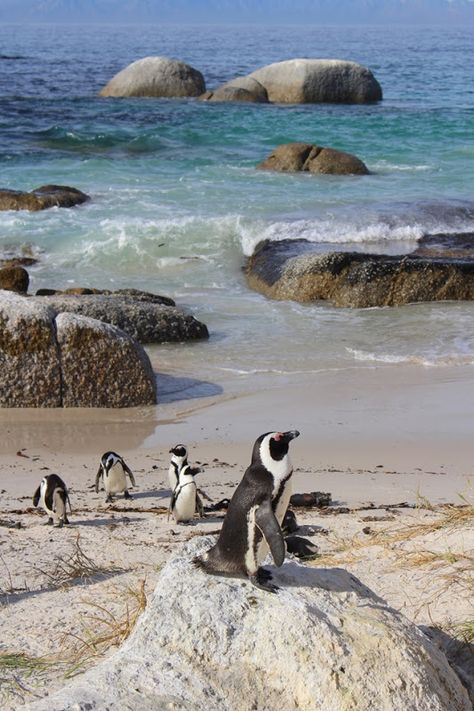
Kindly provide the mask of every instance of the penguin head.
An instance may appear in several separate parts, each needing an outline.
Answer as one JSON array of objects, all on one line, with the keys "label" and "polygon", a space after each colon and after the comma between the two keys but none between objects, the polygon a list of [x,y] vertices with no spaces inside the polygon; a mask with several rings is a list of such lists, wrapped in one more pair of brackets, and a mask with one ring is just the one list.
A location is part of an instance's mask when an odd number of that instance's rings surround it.
[{"label": "penguin head", "polygon": [[296,430],[284,432],[271,432],[263,434],[257,439],[254,445],[252,456],[252,463],[261,462],[263,463],[269,460],[277,462],[282,460],[288,453],[290,442],[301,434]]},{"label": "penguin head", "polygon": [[122,458],[114,452],[110,451],[102,455],[101,461],[104,468],[107,473],[117,462],[121,462]]},{"label": "penguin head", "polygon": [[183,444],[178,444],[171,448],[168,452],[172,454],[172,460],[177,461],[183,462],[187,461],[188,452],[186,446]]}]

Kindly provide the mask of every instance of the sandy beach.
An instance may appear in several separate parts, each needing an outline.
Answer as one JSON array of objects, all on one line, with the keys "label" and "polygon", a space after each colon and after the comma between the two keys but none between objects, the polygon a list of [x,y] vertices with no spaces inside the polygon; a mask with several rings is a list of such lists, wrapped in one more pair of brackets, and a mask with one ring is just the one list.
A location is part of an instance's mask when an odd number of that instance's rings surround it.
[{"label": "sandy beach", "polygon": [[[320,557],[307,564],[345,567],[416,624],[441,630],[436,634],[465,676],[472,675],[472,656],[463,641],[463,624],[472,623],[472,566],[474,542],[471,437],[474,405],[471,397],[474,373],[469,367],[425,369],[399,366],[323,374],[312,382],[297,377],[258,383],[251,391],[233,384],[222,395],[192,399],[174,399],[153,409],[114,411],[1,411],[3,437],[0,443],[1,488],[0,527],[1,656],[11,655],[9,668],[0,669],[3,709],[15,709],[65,684],[69,674],[79,673],[112,652],[124,633],[123,622],[140,610],[158,582],[160,566],[191,536],[218,532],[225,511],[214,512],[186,527],[167,520],[169,448],[180,441],[188,444],[191,460],[204,468],[198,479],[207,506],[231,496],[249,461],[253,440],[265,430],[298,428],[302,435],[292,446],[293,492],[330,491],[333,503],[328,509],[295,509],[300,531],[319,547]],[[137,482],[131,502],[117,496],[114,504],[105,504],[105,495],[92,490],[100,456],[107,449],[119,450],[133,471]],[[44,525],[47,515],[32,508],[32,494],[44,474],[55,472],[69,485],[72,508],[71,525],[59,530]]]}]

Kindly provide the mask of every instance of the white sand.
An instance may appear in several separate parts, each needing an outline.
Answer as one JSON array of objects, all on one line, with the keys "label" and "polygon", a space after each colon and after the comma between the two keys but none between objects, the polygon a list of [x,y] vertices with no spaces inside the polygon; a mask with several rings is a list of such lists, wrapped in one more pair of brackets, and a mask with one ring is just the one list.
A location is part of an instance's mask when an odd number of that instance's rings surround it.
[{"label": "white sand", "polygon": [[[161,566],[173,550],[191,535],[218,530],[223,517],[215,513],[189,527],[176,526],[161,510],[168,505],[167,472],[170,446],[182,441],[189,445],[192,460],[204,466],[198,482],[213,502],[230,496],[249,462],[253,440],[264,431],[299,428],[301,435],[292,445],[295,491],[329,491],[337,505],[355,507],[406,502],[421,505],[419,509],[361,510],[324,516],[319,510],[297,511],[303,535],[310,534],[323,553],[343,549],[339,556],[323,560],[325,565],[343,565],[417,624],[446,626],[472,618],[472,599],[463,579],[452,584],[452,574],[472,564],[474,533],[472,524],[425,533],[409,541],[373,545],[377,531],[388,530],[393,535],[408,525],[440,520],[443,510],[429,511],[426,504],[460,503],[473,499],[472,470],[473,368],[424,369],[400,366],[321,374],[310,381],[301,377],[243,382],[217,397],[172,402],[153,409],[118,411],[2,411],[0,450],[0,520],[21,523],[21,529],[0,526],[0,589],[4,606],[0,608],[0,652],[26,653],[33,656],[68,656],[77,636],[84,640],[88,628],[100,631],[105,623],[91,620],[91,615],[107,619],[107,613],[91,606],[102,604],[119,618],[131,602],[128,590],[145,578],[147,594],[153,590]],[[119,497],[113,509],[92,490],[100,455],[109,448],[121,452],[136,475],[137,488],[130,503]],[[52,472],[60,474],[69,485],[73,510],[70,526],[55,530],[43,525],[46,515],[33,511],[24,513],[42,476]],[[23,702],[65,683],[61,672],[54,668],[41,674],[9,673],[2,709],[21,708]],[[58,589],[47,587],[57,558],[68,559],[74,551],[78,534],[81,547],[100,569],[121,569]],[[436,565],[409,565],[409,550],[457,554],[457,563],[439,559]]]}]

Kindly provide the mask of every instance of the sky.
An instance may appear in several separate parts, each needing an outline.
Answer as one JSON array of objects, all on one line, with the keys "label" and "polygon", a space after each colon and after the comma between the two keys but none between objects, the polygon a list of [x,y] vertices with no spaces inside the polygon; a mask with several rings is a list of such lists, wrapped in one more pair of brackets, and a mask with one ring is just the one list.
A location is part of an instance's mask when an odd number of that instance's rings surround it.
[{"label": "sky", "polygon": [[467,24],[474,25],[474,0],[0,0],[0,22],[184,22],[244,23],[339,24]]}]

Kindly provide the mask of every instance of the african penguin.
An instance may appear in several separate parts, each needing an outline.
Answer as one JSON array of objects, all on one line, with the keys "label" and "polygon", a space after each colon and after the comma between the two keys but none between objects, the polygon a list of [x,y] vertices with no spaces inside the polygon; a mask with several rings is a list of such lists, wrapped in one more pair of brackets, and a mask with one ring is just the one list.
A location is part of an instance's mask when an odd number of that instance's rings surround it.
[{"label": "african penguin", "polygon": [[106,497],[106,503],[113,502],[113,494],[123,493],[126,500],[132,498],[128,491],[126,477],[127,473],[130,478],[132,486],[136,485],[134,477],[132,472],[122,457],[113,451],[108,451],[102,455],[95,483],[95,490],[98,494],[100,480],[102,476]]},{"label": "african penguin", "polygon": [[171,492],[173,492],[179,480],[179,472],[182,467],[188,463],[188,452],[186,446],[182,444],[178,444],[169,450],[169,453],[172,454],[168,472],[169,482]]},{"label": "african penguin", "polygon": [[271,573],[260,566],[270,549],[276,566],[282,566],[285,555],[285,545],[281,524],[288,505],[291,493],[291,477],[293,470],[288,452],[290,441],[299,436],[297,429],[286,432],[272,432],[261,435],[254,444],[251,463],[247,469],[230,502],[217,543],[201,557],[194,558],[194,563],[209,573],[236,576],[247,576],[255,586],[273,593],[279,588],[270,583]]},{"label": "african penguin", "polygon": [[55,474],[49,474],[43,478],[34,495],[32,504],[36,507],[40,504],[45,510],[49,517],[46,525],[52,525],[54,522],[55,527],[61,527],[65,524],[70,524],[66,512],[66,504],[69,503],[69,508],[71,509],[67,487],[61,478]]},{"label": "african penguin", "polygon": [[195,475],[201,471],[199,468],[192,468],[188,463],[180,468],[178,482],[173,492],[170,503],[169,512],[173,514],[176,523],[189,523],[193,518],[197,509],[200,517],[204,516],[202,503],[197,493],[197,487],[194,479]]}]

